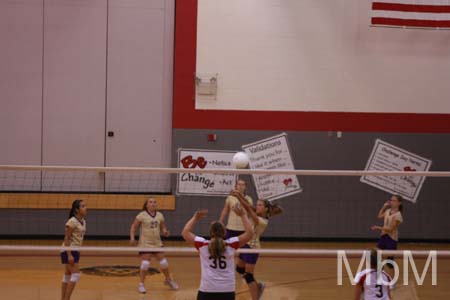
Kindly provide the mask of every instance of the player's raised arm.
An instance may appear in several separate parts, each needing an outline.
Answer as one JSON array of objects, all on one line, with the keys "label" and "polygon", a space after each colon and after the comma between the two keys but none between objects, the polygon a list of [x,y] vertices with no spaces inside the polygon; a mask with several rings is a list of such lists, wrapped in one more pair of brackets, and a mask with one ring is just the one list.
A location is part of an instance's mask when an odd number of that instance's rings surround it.
[{"label": "player's raised arm", "polygon": [[241,217],[244,227],[245,230],[244,233],[238,236],[240,246],[242,246],[248,243],[252,237],[254,232],[254,231],[245,211],[241,206],[233,206],[232,209],[234,213]]},{"label": "player's raised arm", "polygon": [[198,221],[203,218],[207,215],[208,211],[207,209],[200,209],[202,210],[197,210],[193,216],[185,225],[181,233],[184,240],[191,243],[194,243],[195,239],[195,234],[191,231],[193,231],[193,228]]}]

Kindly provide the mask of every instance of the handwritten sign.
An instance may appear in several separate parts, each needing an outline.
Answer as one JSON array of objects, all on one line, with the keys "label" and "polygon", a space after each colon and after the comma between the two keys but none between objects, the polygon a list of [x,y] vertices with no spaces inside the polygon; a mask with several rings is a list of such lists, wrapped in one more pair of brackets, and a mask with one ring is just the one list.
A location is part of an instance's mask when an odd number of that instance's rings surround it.
[{"label": "handwritten sign", "polygon": [[[249,144],[241,146],[242,148],[248,155],[250,159],[250,169],[265,169],[269,170],[274,169],[280,169],[293,170],[294,167],[288,145],[287,134],[284,133],[279,135],[275,136]],[[257,193],[259,198],[270,200],[274,200],[301,192],[302,191],[296,175],[283,175],[255,174],[253,177]]]},{"label": "handwritten sign", "polygon": [[[235,185],[236,180],[236,176],[232,174],[191,173],[187,172],[185,173],[181,173],[178,175],[177,186],[177,194],[198,195],[228,195]],[[197,150],[191,149],[179,149],[178,164],[178,168],[191,169],[232,169],[232,158],[236,151]]]},{"label": "handwritten sign", "polygon": [[[366,166],[366,170],[371,171],[429,171],[432,161],[395,146],[378,139],[377,138],[376,142]],[[394,194],[398,194],[402,196],[406,199],[415,203],[422,187],[425,177],[417,176],[362,176],[360,181],[390,193]]]}]

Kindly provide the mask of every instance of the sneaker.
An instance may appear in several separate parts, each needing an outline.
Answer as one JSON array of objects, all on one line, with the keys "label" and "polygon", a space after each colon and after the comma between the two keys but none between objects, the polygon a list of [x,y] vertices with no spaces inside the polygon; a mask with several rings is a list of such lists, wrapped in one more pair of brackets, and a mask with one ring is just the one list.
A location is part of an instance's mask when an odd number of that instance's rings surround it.
[{"label": "sneaker", "polygon": [[139,285],[138,290],[140,293],[146,293],[146,290],[144,285]]},{"label": "sneaker", "polygon": [[164,284],[169,286],[172,290],[178,290],[179,288],[178,284],[173,280],[171,278],[170,280],[166,280],[165,279]]},{"label": "sneaker", "polygon": [[259,282],[258,285],[258,290],[257,299],[260,300],[262,297],[263,292],[265,288],[265,284],[263,282]]}]

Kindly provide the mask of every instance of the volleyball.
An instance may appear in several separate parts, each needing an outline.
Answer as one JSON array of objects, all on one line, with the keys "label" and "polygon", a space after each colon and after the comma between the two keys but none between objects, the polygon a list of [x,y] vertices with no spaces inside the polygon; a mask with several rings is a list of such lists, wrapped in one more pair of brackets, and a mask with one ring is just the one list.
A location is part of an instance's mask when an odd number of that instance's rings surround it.
[{"label": "volleyball", "polygon": [[246,168],[248,166],[249,162],[249,158],[247,154],[243,152],[238,152],[233,156],[232,160],[232,164],[235,168],[240,169]]}]

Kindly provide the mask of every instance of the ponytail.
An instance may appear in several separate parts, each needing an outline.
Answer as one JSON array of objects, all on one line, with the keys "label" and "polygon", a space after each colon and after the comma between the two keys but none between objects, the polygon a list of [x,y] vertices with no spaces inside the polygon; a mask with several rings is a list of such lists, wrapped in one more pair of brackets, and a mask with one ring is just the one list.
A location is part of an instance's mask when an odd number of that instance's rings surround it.
[{"label": "ponytail", "polygon": [[396,197],[399,202],[400,202],[399,209],[400,212],[403,213],[403,197],[400,195],[397,194],[393,196]]},{"label": "ponytail", "polygon": [[75,216],[77,212],[78,209],[79,211],[81,204],[81,203],[83,200],[78,199],[73,201],[71,209],[69,215],[69,219]]},{"label": "ponytail", "polygon": [[220,258],[223,254],[225,250],[226,244],[224,240],[225,234],[225,230],[223,225],[219,222],[213,222],[215,223],[211,224],[210,231],[210,238],[211,238],[210,242],[208,246],[208,250],[211,257],[214,259]]},{"label": "ponytail", "polygon": [[261,201],[263,202],[265,207],[267,210],[266,217],[269,218],[276,215],[281,214],[283,211],[282,207],[277,204],[275,204],[265,199],[261,199],[257,201]]}]

